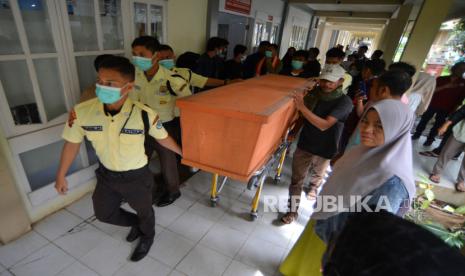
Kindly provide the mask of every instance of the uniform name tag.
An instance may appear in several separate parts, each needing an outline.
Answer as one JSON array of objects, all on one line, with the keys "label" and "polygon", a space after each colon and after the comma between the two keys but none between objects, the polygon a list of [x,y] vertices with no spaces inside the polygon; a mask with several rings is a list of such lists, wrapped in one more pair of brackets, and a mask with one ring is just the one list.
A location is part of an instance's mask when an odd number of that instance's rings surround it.
[{"label": "uniform name tag", "polygon": [[83,129],[87,131],[101,131],[103,130],[102,126],[82,126]]},{"label": "uniform name tag", "polygon": [[126,134],[134,135],[143,134],[144,132],[143,130],[135,129],[129,129],[123,128],[121,131],[121,133]]}]

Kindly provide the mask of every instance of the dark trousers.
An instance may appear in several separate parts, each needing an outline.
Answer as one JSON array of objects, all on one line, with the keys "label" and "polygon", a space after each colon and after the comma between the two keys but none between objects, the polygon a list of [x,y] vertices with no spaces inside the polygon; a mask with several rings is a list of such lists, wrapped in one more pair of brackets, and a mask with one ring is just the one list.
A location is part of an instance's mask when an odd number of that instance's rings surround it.
[{"label": "dark trousers", "polygon": [[[123,172],[113,172],[100,165],[96,171],[97,183],[92,197],[95,215],[97,219],[103,222],[115,225],[124,226],[138,226],[145,238],[153,238],[155,234],[155,220],[154,211],[152,207],[152,190],[154,182],[152,175],[147,165],[140,169]],[[138,213],[136,214],[132,213],[125,210],[120,207],[123,199]]]},{"label": "dark trousers", "polygon": [[432,141],[434,141],[436,136],[438,133],[438,129],[443,125],[446,120],[448,113],[445,111],[429,107],[426,111],[422,116],[420,121],[416,129],[414,136],[418,136],[418,137],[422,134],[426,127],[426,126],[431,119],[435,116],[435,122],[428,135],[427,140]]},{"label": "dark trousers", "polygon": [[[179,191],[180,183],[180,179],[178,167],[178,161],[176,153],[164,147],[154,139],[150,138],[151,139],[146,139],[145,148],[146,146],[146,153],[149,158],[151,157],[154,151],[156,151],[160,161],[161,171],[163,182],[162,193],[174,193]],[[162,124],[169,134],[179,145],[180,137],[180,128],[179,119],[175,119],[170,121]]]}]

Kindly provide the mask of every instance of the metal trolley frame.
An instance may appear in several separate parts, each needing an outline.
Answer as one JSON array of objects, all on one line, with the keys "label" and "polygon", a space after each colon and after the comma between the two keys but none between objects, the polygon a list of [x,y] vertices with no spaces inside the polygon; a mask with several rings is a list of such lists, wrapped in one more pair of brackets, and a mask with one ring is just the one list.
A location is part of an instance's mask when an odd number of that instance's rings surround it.
[{"label": "metal trolley frame", "polygon": [[[275,183],[279,183],[281,179],[281,175],[285,159],[291,142],[288,141],[288,137],[290,129],[288,129],[282,142],[277,149],[263,166],[253,174],[247,184],[247,189],[251,190],[256,189],[255,195],[252,201],[251,206],[250,218],[254,222],[258,217],[258,209],[260,197],[262,192],[263,186],[267,177],[276,165],[276,168],[274,178]],[[225,184],[227,183],[228,177],[219,175],[214,173],[212,176],[211,189],[211,195],[210,199],[211,207],[216,207],[220,199],[219,195]]]}]

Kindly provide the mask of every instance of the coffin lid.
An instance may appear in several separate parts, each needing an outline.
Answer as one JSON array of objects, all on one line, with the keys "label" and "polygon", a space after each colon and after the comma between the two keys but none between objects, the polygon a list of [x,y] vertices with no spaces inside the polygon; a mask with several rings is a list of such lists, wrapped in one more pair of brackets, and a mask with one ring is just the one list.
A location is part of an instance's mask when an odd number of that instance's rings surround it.
[{"label": "coffin lid", "polygon": [[196,94],[189,97],[178,99],[175,104],[182,110],[192,110],[251,121],[266,123],[270,120],[271,115],[278,110],[287,106],[293,104],[291,94],[295,91],[302,91],[307,81],[306,79],[271,74],[220,87]]}]

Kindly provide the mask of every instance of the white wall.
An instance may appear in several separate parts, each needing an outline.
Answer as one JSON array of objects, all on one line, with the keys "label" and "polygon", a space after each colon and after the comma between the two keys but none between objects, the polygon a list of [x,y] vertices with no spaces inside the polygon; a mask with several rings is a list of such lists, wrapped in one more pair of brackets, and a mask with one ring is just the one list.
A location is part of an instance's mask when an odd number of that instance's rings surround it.
[{"label": "white wall", "polygon": [[[284,56],[289,46],[293,26],[301,26],[307,28],[311,27],[310,26],[312,15],[311,13],[295,7],[290,4],[287,15],[287,19],[285,23],[284,28],[283,35],[280,47],[280,57]],[[308,39],[305,37],[305,41]]]}]

